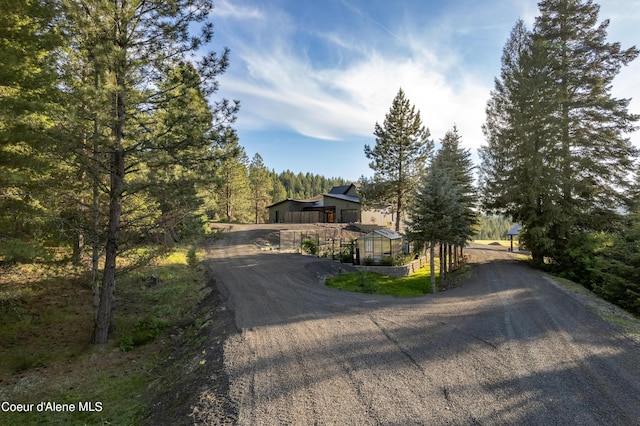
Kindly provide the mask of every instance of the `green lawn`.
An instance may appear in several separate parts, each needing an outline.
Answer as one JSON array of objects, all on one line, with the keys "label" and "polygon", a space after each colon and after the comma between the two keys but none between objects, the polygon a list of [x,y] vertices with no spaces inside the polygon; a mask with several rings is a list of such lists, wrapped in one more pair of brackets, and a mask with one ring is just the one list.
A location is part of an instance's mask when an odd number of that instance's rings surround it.
[{"label": "green lawn", "polygon": [[[425,266],[414,273],[407,277],[391,277],[371,272],[366,271],[344,274],[331,278],[327,279],[326,285],[330,287],[342,290],[362,293],[388,295],[406,297],[417,296],[431,293],[429,266]],[[436,261],[436,285],[439,286],[439,265]]]}]

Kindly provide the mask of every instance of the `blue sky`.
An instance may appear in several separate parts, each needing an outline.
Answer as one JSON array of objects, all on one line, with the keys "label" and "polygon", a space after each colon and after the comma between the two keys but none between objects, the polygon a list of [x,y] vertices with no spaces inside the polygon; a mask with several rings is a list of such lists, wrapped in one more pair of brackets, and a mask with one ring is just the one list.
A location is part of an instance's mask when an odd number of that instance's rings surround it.
[{"label": "blue sky", "polygon": [[[219,79],[221,88],[216,96],[241,100],[241,108],[234,126],[249,157],[259,152],[268,168],[280,171],[306,172],[354,180],[373,175],[363,150],[365,144],[375,145],[373,131],[376,122],[382,123],[399,88],[421,113],[421,117],[436,142],[455,124],[461,134],[464,146],[469,148],[477,162],[477,148],[484,143],[481,126],[485,119],[484,110],[495,77],[499,74],[502,49],[516,20],[521,17],[530,27],[538,13],[536,0],[242,0],[216,0],[212,19],[215,27],[214,48],[228,47],[231,51],[230,68]],[[609,41],[620,41],[624,48],[640,44],[640,0],[601,0],[600,20],[610,19]],[[623,70],[614,83],[614,96],[632,98],[631,111],[640,114],[640,58]],[[640,147],[640,131],[629,136]]]}]

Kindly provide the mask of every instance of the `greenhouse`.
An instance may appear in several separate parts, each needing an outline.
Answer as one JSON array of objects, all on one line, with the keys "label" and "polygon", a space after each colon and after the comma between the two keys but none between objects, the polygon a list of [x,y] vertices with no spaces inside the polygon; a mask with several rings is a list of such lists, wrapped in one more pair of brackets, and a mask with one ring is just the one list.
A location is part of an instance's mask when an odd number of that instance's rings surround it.
[{"label": "greenhouse", "polygon": [[386,258],[399,256],[403,254],[405,245],[403,236],[396,232],[386,229],[377,229],[357,239],[357,247],[360,260],[369,259],[377,261]]}]

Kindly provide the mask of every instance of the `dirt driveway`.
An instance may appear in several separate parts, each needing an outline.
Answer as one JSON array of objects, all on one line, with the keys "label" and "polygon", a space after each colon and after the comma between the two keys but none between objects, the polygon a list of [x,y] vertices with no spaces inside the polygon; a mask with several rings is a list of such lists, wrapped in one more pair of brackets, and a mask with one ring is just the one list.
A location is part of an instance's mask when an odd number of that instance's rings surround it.
[{"label": "dirt driveway", "polygon": [[513,260],[510,253],[484,245],[467,250],[475,264],[472,275],[462,286],[433,296],[402,298],[349,293],[325,287],[320,277],[337,272],[341,264],[322,259],[260,250],[259,244],[274,238],[277,226],[234,225],[227,235],[212,248],[210,263],[219,286],[227,294],[227,307],[234,311],[238,332],[230,336],[224,347],[224,366],[229,379],[229,395],[236,408],[233,421],[241,425],[304,424],[353,424],[362,425],[525,424],[640,425],[640,348],[629,340],[551,284],[548,277]]}]

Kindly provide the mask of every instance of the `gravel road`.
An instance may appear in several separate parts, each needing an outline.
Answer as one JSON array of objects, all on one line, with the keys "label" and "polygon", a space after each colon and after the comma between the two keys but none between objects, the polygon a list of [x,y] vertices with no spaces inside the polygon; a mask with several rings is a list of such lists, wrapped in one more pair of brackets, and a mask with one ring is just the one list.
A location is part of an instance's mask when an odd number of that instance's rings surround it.
[{"label": "gravel road", "polygon": [[549,277],[514,260],[511,253],[488,246],[475,246],[466,250],[474,264],[472,276],[457,288],[432,296],[405,298],[348,293],[323,286],[322,277],[349,267],[325,259],[260,250],[259,245],[276,235],[277,225],[233,225],[226,236],[211,249],[210,265],[234,315],[238,332],[229,337],[224,346],[224,362],[230,385],[230,397],[237,408],[238,425],[307,424],[406,425],[497,424],[640,425],[640,347],[552,285]]}]

